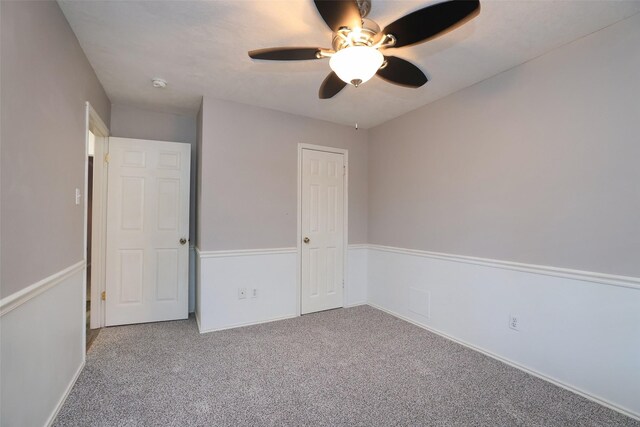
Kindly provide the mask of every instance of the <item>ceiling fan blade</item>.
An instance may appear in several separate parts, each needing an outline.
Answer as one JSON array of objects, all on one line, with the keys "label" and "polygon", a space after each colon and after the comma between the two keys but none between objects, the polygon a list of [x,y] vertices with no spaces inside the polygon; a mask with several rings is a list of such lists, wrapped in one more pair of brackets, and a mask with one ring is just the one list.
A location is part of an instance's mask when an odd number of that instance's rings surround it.
[{"label": "ceiling fan blade", "polygon": [[331,30],[335,32],[342,27],[354,28],[362,26],[362,18],[356,0],[314,0],[317,9],[324,20]]},{"label": "ceiling fan blade", "polygon": [[327,99],[331,98],[341,91],[347,84],[347,83],[340,79],[335,72],[331,72],[325,79],[322,83],[319,90],[319,99]]},{"label": "ceiling fan blade", "polygon": [[396,41],[394,47],[400,47],[420,43],[440,35],[466,22],[479,14],[480,10],[480,2],[477,0],[449,0],[435,5],[431,5],[400,18],[384,28],[383,33],[395,35]]},{"label": "ceiling fan blade", "polygon": [[422,71],[415,65],[403,59],[392,56],[386,56],[385,58],[387,65],[377,71],[377,75],[383,79],[391,83],[407,87],[415,88],[420,87],[426,83],[427,83],[428,79]]},{"label": "ceiling fan blade", "polygon": [[252,59],[268,60],[292,61],[297,60],[312,60],[319,59],[316,54],[322,49],[313,47],[279,47],[275,48],[269,48],[254,50],[247,53]]}]

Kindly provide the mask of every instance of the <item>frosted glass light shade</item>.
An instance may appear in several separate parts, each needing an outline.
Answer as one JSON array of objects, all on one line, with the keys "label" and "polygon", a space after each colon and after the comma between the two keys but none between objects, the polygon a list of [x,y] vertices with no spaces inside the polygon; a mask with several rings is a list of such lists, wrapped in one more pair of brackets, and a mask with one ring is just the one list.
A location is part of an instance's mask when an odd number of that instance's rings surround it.
[{"label": "frosted glass light shade", "polygon": [[384,59],[383,55],[376,49],[368,46],[354,46],[340,50],[331,56],[330,63],[331,69],[345,82],[356,86],[367,81],[373,77],[383,63]]}]

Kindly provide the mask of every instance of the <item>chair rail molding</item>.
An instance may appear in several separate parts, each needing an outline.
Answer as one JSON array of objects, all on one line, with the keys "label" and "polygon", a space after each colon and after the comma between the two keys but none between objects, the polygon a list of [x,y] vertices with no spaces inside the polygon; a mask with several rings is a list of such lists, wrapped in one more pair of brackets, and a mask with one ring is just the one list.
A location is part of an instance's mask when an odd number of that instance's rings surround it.
[{"label": "chair rail molding", "polygon": [[244,256],[265,255],[275,254],[296,253],[298,248],[294,247],[274,248],[254,249],[226,250],[203,251],[196,247],[195,246],[195,251],[200,258],[207,258],[230,257]]},{"label": "chair rail molding", "polygon": [[462,263],[478,265],[494,268],[504,269],[543,275],[577,280],[640,290],[640,278],[579,270],[548,266],[476,257],[402,248],[373,244],[369,244],[368,248],[372,250],[395,253]]},{"label": "chair rail molding", "polygon": [[0,316],[3,316],[26,302],[53,287],[85,268],[86,264],[86,260],[82,260],[43,279],[27,287],[0,300]]}]

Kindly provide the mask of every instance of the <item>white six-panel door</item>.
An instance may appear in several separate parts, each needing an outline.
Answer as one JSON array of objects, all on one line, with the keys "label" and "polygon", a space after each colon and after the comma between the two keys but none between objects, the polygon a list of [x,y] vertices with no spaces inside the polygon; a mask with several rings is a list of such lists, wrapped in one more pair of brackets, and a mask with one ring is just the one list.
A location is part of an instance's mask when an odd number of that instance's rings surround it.
[{"label": "white six-panel door", "polygon": [[107,219],[106,290],[106,326],[180,319],[188,318],[188,259],[190,146],[186,144],[111,137],[109,143]]},{"label": "white six-panel door", "polygon": [[344,264],[345,237],[344,232],[344,199],[345,167],[344,154],[320,151],[309,149],[302,149],[301,211],[301,313],[304,314],[343,306]]}]

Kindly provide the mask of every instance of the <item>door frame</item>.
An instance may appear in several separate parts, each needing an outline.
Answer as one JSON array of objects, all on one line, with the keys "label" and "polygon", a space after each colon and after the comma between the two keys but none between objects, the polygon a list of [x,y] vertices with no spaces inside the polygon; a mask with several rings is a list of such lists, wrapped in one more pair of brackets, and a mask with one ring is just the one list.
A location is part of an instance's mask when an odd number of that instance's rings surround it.
[{"label": "door frame", "polygon": [[[105,290],[106,230],[107,164],[109,129],[89,102],[87,100],[85,115],[85,145],[84,208],[83,235],[83,251],[85,262],[83,282],[83,308],[82,312],[83,354],[86,354],[86,308],[86,271],[88,261],[91,265],[91,279],[90,325],[92,329],[104,327],[105,321],[105,311],[104,302],[101,298],[101,294]],[[95,137],[93,172],[92,221],[92,241],[91,260],[87,259],[88,193],[88,166],[89,130]]]},{"label": "door frame", "polygon": [[345,169],[343,198],[344,202],[344,211],[343,231],[344,235],[343,256],[343,274],[344,278],[343,297],[343,307],[347,306],[348,272],[347,267],[348,263],[348,179],[349,175],[348,150],[340,148],[303,143],[298,143],[298,168],[297,191],[297,241],[296,245],[297,251],[297,276],[296,297],[297,305],[296,312],[297,316],[301,316],[302,280],[302,184],[303,150],[310,150],[330,153],[341,154],[344,156],[344,165]]}]

